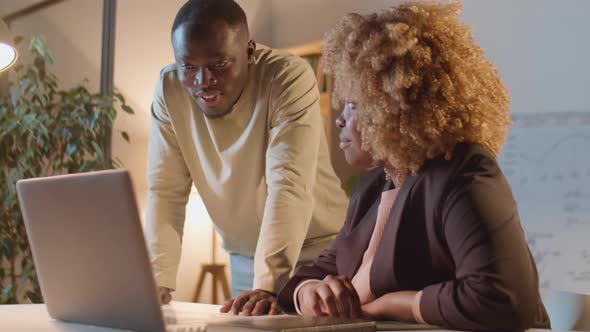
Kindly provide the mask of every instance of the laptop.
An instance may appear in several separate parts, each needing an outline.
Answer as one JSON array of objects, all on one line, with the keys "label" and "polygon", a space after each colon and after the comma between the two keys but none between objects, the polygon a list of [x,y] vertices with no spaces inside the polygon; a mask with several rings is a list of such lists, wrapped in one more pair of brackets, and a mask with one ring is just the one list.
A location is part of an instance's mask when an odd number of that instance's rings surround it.
[{"label": "laptop", "polygon": [[17,182],[17,191],[28,237],[43,297],[50,316],[59,320],[124,329],[143,331],[164,331],[164,322],[144,239],[143,233],[129,174],[124,170],[104,171],[21,180]]},{"label": "laptop", "polygon": [[43,297],[50,316],[59,320],[120,329],[152,332],[169,331],[305,331],[309,329],[315,331],[375,331],[375,322],[352,320],[331,319],[327,317],[304,317],[289,315],[249,317],[213,312],[198,312],[188,303],[160,306],[158,295],[129,174],[126,170],[110,170],[41,178],[25,179],[17,182],[17,191]]}]

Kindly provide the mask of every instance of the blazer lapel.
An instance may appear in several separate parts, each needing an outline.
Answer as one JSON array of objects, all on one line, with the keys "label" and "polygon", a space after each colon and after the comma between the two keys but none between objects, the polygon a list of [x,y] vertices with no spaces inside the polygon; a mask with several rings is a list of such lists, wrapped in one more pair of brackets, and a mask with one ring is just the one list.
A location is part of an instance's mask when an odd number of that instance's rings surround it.
[{"label": "blazer lapel", "polygon": [[370,287],[373,293],[378,297],[388,292],[392,289],[397,289],[399,284],[395,272],[395,246],[400,224],[404,220],[401,220],[406,204],[408,198],[415,183],[418,176],[407,176],[404,181],[396,198],[390,214],[387,221],[381,240],[379,244],[371,267],[370,278]]},{"label": "blazer lapel", "polygon": [[338,250],[338,254],[337,258],[339,259],[338,269],[341,274],[352,280],[362,261],[363,256],[367,248],[375,226],[379,204],[381,200],[380,196],[378,197],[361,219],[347,235],[342,241],[343,245]]},{"label": "blazer lapel", "polygon": [[338,244],[337,267],[340,275],[344,275],[351,279],[358,269],[362,261],[363,256],[368,246],[375,224],[382,191],[385,183],[385,174],[383,168],[379,167],[365,174],[359,183],[351,199],[349,209],[347,213],[347,224],[351,225],[349,229],[345,230],[347,233]]}]

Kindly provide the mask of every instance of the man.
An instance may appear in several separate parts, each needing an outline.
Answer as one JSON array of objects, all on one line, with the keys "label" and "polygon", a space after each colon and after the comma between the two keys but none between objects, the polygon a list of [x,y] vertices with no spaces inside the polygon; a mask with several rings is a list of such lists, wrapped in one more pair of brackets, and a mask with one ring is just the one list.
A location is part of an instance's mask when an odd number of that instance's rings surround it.
[{"label": "man", "polygon": [[313,259],[332,241],[343,224],[347,199],[331,166],[319,110],[319,96],[313,71],[302,59],[258,45],[250,39],[244,11],[232,0],[191,0],[181,8],[173,24],[172,35],[175,63],[162,69],[154,96],[149,144],[148,177],[147,237],[156,279],[164,303],[170,301],[180,257],[185,210],[191,185],[195,184],[230,256],[233,298],[221,309],[225,312],[248,314],[278,313],[278,308],[275,295],[286,282],[297,264]]}]

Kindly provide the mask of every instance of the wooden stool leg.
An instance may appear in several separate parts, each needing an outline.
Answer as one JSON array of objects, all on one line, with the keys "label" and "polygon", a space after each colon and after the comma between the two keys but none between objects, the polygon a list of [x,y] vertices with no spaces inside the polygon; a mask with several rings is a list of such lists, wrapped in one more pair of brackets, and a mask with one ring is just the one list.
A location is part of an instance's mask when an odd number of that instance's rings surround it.
[{"label": "wooden stool leg", "polygon": [[223,294],[225,298],[225,300],[227,300],[231,298],[231,294],[229,284],[227,278],[227,274],[226,276],[225,270],[222,270],[220,281],[222,286]]},{"label": "wooden stool leg", "polygon": [[[212,303],[214,304],[218,304],[218,294],[217,279],[217,275],[216,273],[212,273]],[[211,271],[214,272],[218,272],[216,271]]]},{"label": "wooden stool leg", "polygon": [[227,300],[231,298],[230,288],[225,271],[225,265],[221,264],[203,264],[201,268],[201,272],[198,281],[197,286],[193,300],[193,302],[198,302],[201,294],[204,281],[207,274],[211,274],[212,280],[212,304],[219,304],[219,300],[218,291],[220,285],[224,297],[223,301]]},{"label": "wooden stool leg", "polygon": [[201,293],[206,271],[202,268],[199,276],[197,285],[195,293],[193,298],[193,302],[197,303]]}]

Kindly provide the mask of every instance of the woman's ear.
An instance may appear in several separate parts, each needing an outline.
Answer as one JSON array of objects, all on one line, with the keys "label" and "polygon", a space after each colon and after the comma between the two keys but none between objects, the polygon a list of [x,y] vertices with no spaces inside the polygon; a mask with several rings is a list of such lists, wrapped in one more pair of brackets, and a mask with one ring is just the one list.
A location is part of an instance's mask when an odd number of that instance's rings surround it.
[{"label": "woman's ear", "polygon": [[248,41],[247,52],[248,60],[248,64],[254,64],[255,59],[254,54],[256,49],[256,45],[255,41],[251,40]]}]

